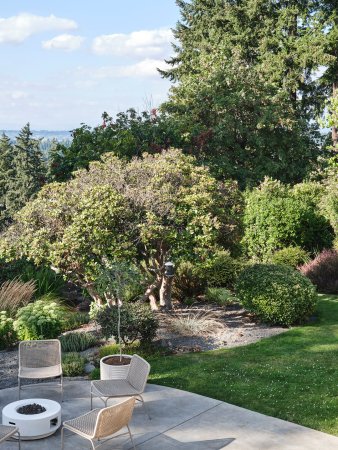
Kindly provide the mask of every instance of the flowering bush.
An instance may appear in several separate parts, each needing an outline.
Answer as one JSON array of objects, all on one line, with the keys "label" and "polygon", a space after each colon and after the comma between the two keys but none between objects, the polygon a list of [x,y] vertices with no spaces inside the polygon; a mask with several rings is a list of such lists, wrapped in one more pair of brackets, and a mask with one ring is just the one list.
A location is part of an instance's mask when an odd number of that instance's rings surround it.
[{"label": "flowering bush", "polygon": [[61,333],[66,315],[66,309],[55,300],[53,300],[49,295],[44,298],[41,298],[35,302],[28,305],[20,309],[17,313],[17,318],[14,323],[14,328],[16,331],[20,340],[48,339],[55,338]]},{"label": "flowering bush", "polygon": [[324,250],[315,258],[311,261],[307,263],[300,267],[300,272],[310,279],[313,284],[317,287],[318,291],[325,293],[329,293],[334,294],[338,293],[338,251],[334,250]]},{"label": "flowering bush", "polygon": [[7,315],[6,311],[0,311],[0,350],[2,350],[6,349],[10,347],[15,343],[17,339],[17,335],[14,329],[13,324],[14,320]]}]

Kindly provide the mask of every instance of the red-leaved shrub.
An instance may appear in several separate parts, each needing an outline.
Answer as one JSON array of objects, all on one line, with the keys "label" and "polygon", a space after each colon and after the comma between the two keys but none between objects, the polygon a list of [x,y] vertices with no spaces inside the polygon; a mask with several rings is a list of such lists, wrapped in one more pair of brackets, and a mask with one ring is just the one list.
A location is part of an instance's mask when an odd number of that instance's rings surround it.
[{"label": "red-leaved shrub", "polygon": [[316,258],[309,262],[304,264],[299,269],[305,276],[309,278],[312,283],[316,286],[318,291],[323,293],[336,294],[338,293],[338,251],[334,250],[323,250]]}]

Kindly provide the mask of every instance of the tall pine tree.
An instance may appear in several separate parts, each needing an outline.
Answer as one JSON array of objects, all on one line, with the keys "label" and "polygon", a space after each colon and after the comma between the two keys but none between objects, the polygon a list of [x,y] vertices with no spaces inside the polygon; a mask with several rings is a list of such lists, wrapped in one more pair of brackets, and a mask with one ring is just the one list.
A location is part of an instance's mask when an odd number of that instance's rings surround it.
[{"label": "tall pine tree", "polygon": [[46,172],[45,166],[40,148],[39,140],[33,138],[29,123],[27,123],[22,129],[16,139],[14,146],[14,157],[13,161],[14,175],[11,179],[8,187],[7,198],[7,210],[10,216],[24,206],[40,189],[45,182]]},{"label": "tall pine tree", "polygon": [[0,139],[0,229],[4,228],[8,223],[10,219],[7,209],[7,195],[10,184],[14,177],[14,150],[13,146],[9,137],[3,133]]},{"label": "tall pine tree", "polygon": [[194,152],[213,167],[221,176],[228,175],[238,179],[243,186],[256,183],[266,175],[273,176],[287,182],[301,181],[319,154],[319,134],[314,125],[314,119],[320,110],[325,89],[314,75],[320,66],[333,64],[334,59],[328,50],[328,25],[332,18],[332,11],[317,0],[193,0],[189,1],[177,0],[183,18],[174,31],[177,43],[174,47],[175,55],[169,62],[173,67],[161,74],[175,82],[171,90],[169,101],[163,106],[173,114],[181,117]]}]

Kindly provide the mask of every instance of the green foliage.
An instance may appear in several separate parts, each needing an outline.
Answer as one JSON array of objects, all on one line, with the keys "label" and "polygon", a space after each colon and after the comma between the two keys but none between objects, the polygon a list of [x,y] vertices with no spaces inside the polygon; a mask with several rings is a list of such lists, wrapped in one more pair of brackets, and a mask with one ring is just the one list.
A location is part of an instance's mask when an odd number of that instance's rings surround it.
[{"label": "green foliage", "polygon": [[[311,163],[315,162],[320,150],[318,143],[319,137],[314,120],[318,112],[323,106],[323,87],[335,80],[336,55],[334,49],[335,39],[330,38],[337,28],[334,12],[326,3],[309,0],[298,2],[274,2],[245,0],[240,2],[221,1],[179,0],[179,6],[182,18],[173,31],[178,44],[173,47],[176,53],[169,62],[173,67],[161,74],[174,82],[169,99],[163,108],[181,121],[191,151],[210,165],[216,174],[237,179],[242,186],[256,184],[266,175],[277,178],[285,182],[299,182],[311,169]],[[321,65],[328,67],[328,79],[313,76]]]},{"label": "green foliage", "polygon": [[73,179],[65,183],[53,183],[44,187],[36,198],[18,213],[16,223],[7,230],[0,242],[0,252],[8,260],[25,256],[36,264],[56,267],[63,274],[86,289],[94,299],[100,297],[95,288],[95,283],[106,261],[118,262],[122,261],[135,262],[141,270],[143,264],[158,276],[162,276],[163,264],[169,257],[177,263],[181,260],[193,260],[213,254],[221,245],[229,249],[238,242],[241,232],[241,217],[242,205],[241,196],[235,183],[231,182],[218,183],[209,173],[208,168],[197,166],[193,157],[183,155],[181,151],[173,149],[153,156],[146,154],[127,163],[110,154],[104,155],[102,162],[92,163],[88,171],[83,170],[76,173]]},{"label": "green foliage", "polygon": [[49,157],[49,176],[52,181],[64,181],[70,178],[73,171],[83,168],[88,168],[90,161],[99,160],[104,153],[112,152],[120,158],[129,159],[135,156],[141,156],[142,152],[157,153],[172,146],[179,147],[182,139],[174,119],[153,109],[151,113],[144,111],[139,115],[134,109],[130,109],[125,112],[118,113],[115,122],[106,112],[102,114],[103,124],[99,126],[92,128],[84,124],[72,131],[72,140],[70,145],[58,144],[51,149]]},{"label": "green foliage", "polygon": [[187,261],[182,261],[179,266],[177,270],[174,278],[173,289],[173,293],[174,297],[180,300],[184,300],[188,298],[194,298],[204,293],[207,283],[200,265],[193,262]]},{"label": "green foliage", "polygon": [[14,152],[13,162],[14,172],[13,177],[8,180],[6,199],[6,209],[11,217],[27,203],[30,199],[34,197],[41,188],[45,182],[46,172],[41,151],[40,150],[40,144],[39,140],[33,139],[29,123],[27,123],[22,129],[17,137],[13,148]]},{"label": "green foliage", "polygon": [[223,287],[227,288],[232,289],[240,273],[243,269],[243,262],[238,259],[233,258],[228,251],[217,251],[212,257],[208,258],[202,266],[202,272],[205,279],[209,287]]},{"label": "green foliage", "polygon": [[65,318],[63,324],[63,331],[67,331],[72,330],[79,328],[83,325],[89,323],[90,317],[88,313],[86,312],[79,312],[75,311],[77,312],[69,312]]},{"label": "green foliage", "polygon": [[237,300],[233,293],[229,290],[224,288],[213,287],[209,287],[206,292],[205,297],[205,299],[209,302],[215,303],[219,305],[220,306],[227,306],[237,301]]},{"label": "green foliage", "polygon": [[74,377],[83,375],[84,371],[85,363],[86,362],[85,358],[76,353],[67,353],[63,355],[62,356],[62,365],[63,375],[67,377]]},{"label": "green foliage", "polygon": [[317,297],[314,287],[308,279],[300,273],[290,267],[281,265],[268,265],[258,264],[245,269],[240,275],[236,285],[236,295],[245,308],[253,312],[263,321],[273,324],[289,325],[302,322],[308,318],[314,311],[316,305]]},{"label": "green foliage", "polygon": [[0,230],[10,223],[11,217],[7,209],[7,197],[9,186],[9,180],[13,179],[15,175],[14,164],[14,149],[9,137],[3,133],[0,139],[0,203],[1,207],[0,214]]},{"label": "green foliage", "polygon": [[[123,345],[122,352],[123,354],[130,355],[136,354],[146,359],[152,356],[162,356],[168,354],[168,350],[164,347],[153,344],[155,343],[139,342],[137,341],[124,346]],[[119,354],[119,348],[118,344],[111,344],[100,347],[99,352],[99,357],[100,359],[106,356],[112,355]]]},{"label": "green foliage", "polygon": [[295,268],[309,261],[310,260],[310,256],[308,252],[299,247],[286,247],[286,248],[279,250],[273,254],[269,261],[274,264],[286,265]]},{"label": "green foliage", "polygon": [[[156,335],[158,325],[158,321],[154,314],[146,304],[138,303],[126,303],[120,308],[121,320],[121,339],[126,344],[138,340],[142,342],[151,342]],[[106,339],[107,338],[113,337],[117,342],[118,338],[118,306],[110,306],[108,305],[101,308],[96,317],[97,322],[101,325],[102,332]]]},{"label": "green foliage", "polygon": [[0,350],[4,350],[9,348],[12,347],[17,340],[17,335],[14,329],[14,321],[12,318],[8,317],[8,314],[4,311],[0,311]]},{"label": "green foliage", "polygon": [[48,267],[36,267],[32,264],[28,264],[23,266],[20,277],[23,281],[27,281],[34,280],[36,287],[36,298],[49,294],[53,294],[58,295],[65,284],[63,277]]},{"label": "green foliage", "polygon": [[321,203],[321,208],[326,218],[330,221],[331,225],[335,232],[337,239],[338,235],[338,166],[331,170],[327,177],[324,181],[325,189],[324,195],[322,196]]},{"label": "green foliage", "polygon": [[280,249],[291,246],[298,246],[312,253],[325,248],[331,247],[334,236],[333,231],[328,221],[321,213],[318,206],[320,195],[324,188],[316,183],[306,183],[297,185],[292,188],[277,181],[266,179],[260,186],[246,195],[246,207],[244,217],[245,234],[243,239],[243,243],[249,255],[264,261],[269,260],[271,254]]},{"label": "green foliage", "polygon": [[63,323],[67,313],[64,307],[55,299],[50,296],[46,296],[18,310],[16,319],[14,323],[14,327],[20,340],[49,339],[58,337],[63,328]]},{"label": "green foliage", "polygon": [[80,352],[85,350],[91,347],[95,346],[98,340],[93,334],[82,332],[73,332],[61,335],[59,339],[61,343],[62,352]]}]

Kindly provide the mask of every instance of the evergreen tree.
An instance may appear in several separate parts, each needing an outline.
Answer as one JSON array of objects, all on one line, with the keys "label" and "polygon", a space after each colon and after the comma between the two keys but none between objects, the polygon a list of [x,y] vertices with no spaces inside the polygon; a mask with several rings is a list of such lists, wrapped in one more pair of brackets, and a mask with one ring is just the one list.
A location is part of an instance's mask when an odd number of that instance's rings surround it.
[{"label": "evergreen tree", "polygon": [[217,170],[220,176],[229,175],[238,179],[242,185],[257,183],[266,174],[288,182],[300,181],[306,174],[319,152],[319,135],[313,120],[322,106],[326,87],[313,76],[321,65],[331,66],[335,60],[329,49],[329,36],[332,25],[332,9],[315,0],[289,0],[285,1],[261,0],[177,0],[183,18],[174,31],[178,44],[174,45],[175,55],[169,62],[173,67],[161,74],[175,82],[171,90],[169,102],[163,106],[173,114],[182,117],[194,151]]},{"label": "evergreen tree", "polygon": [[45,182],[45,166],[40,149],[40,141],[36,139],[32,138],[32,133],[28,122],[22,129],[16,139],[14,146],[14,158],[13,162],[14,170],[14,174],[9,183],[7,195],[7,211],[11,216],[20,209],[38,192]]},{"label": "evergreen tree", "polygon": [[7,207],[7,194],[10,183],[14,176],[14,166],[13,162],[14,158],[14,149],[9,137],[3,133],[0,139],[0,229],[4,227],[8,223],[9,219],[8,213],[6,209]]}]

